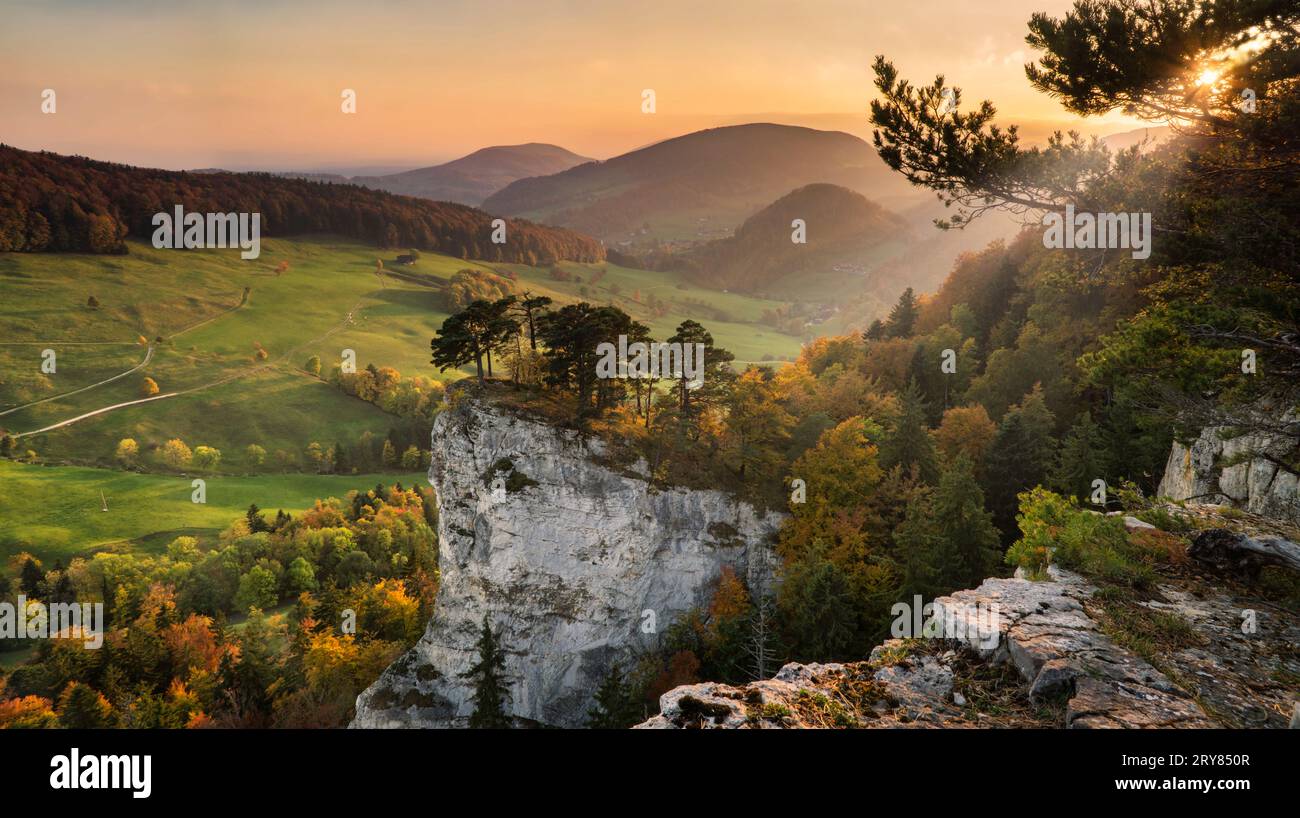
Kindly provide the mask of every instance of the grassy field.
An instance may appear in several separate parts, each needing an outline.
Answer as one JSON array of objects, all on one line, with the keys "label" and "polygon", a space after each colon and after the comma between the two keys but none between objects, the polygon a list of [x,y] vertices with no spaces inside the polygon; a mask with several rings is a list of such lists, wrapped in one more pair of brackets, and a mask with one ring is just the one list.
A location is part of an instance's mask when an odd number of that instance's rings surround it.
[{"label": "grassy field", "polygon": [[[754,323],[764,311],[781,303],[698,288],[673,275],[608,265],[566,264],[565,268],[584,283],[554,281],[548,268],[484,264],[427,253],[414,266],[397,268],[389,251],[320,236],[309,240],[265,240],[260,259],[245,262],[230,250],[171,252],[133,241],[128,255],[0,254],[0,321],[6,330],[0,352],[0,428],[15,433],[32,432],[104,407],[139,399],[146,374],[168,398],[116,409],[61,428],[23,437],[19,444],[47,462],[110,466],[118,440],[131,436],[147,454],[172,438],[220,449],[224,457],[217,473],[272,472],[287,458],[300,459],[308,443],[354,442],[365,431],[383,437],[398,420],[301,371],[308,357],[319,356],[326,375],[347,348],[354,351],[359,365],[393,366],[404,374],[457,379],[461,372],[438,373],[428,362],[428,343],[446,317],[438,284],[466,267],[515,275],[518,287],[567,303],[582,299],[618,305],[666,339],[685,317],[701,321],[741,364],[783,359],[798,354],[799,340]],[[247,462],[243,452],[252,443],[269,453],[264,465]],[[57,372],[41,373],[41,352],[49,348],[57,354]],[[652,295],[669,310],[656,318],[646,305]],[[400,276],[374,274],[378,257]],[[282,275],[274,271],[283,260],[290,266]],[[599,268],[605,276],[592,285]]]},{"label": "grassy field", "polygon": [[[102,550],[160,552],[175,536],[213,537],[254,503],[271,512],[282,509],[292,514],[310,507],[316,498],[344,497],[349,490],[399,482],[406,486],[428,484],[424,474],[400,473],[338,476],[328,475],[289,474],[236,477],[206,477],[206,504],[192,503],[191,477],[156,475],[77,467],[49,467],[0,461],[0,564],[15,552],[30,551],[48,563]],[[110,511],[102,512],[101,491]]]}]

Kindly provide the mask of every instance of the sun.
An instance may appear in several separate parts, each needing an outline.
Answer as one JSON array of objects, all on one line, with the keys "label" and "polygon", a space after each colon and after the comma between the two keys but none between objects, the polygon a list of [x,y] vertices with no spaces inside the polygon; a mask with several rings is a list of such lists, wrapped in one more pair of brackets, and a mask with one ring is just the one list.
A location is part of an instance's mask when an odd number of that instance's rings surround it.
[{"label": "sun", "polygon": [[1204,86],[1214,85],[1221,77],[1221,72],[1211,69],[1206,69],[1197,77],[1197,85]]}]

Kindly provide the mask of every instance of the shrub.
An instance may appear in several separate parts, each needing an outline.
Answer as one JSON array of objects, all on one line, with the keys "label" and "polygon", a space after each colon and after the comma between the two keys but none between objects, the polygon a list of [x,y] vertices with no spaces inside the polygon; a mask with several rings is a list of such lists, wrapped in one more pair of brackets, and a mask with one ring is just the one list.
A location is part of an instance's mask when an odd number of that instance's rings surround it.
[{"label": "shrub", "polygon": [[207,469],[215,468],[220,462],[222,456],[220,450],[208,446],[200,445],[193,449],[192,458],[193,465],[198,468]]},{"label": "shrub", "polygon": [[1075,507],[1058,494],[1039,487],[1020,494],[1020,513],[1016,518],[1023,536],[1007,551],[1006,562],[1023,568],[1030,579],[1043,579],[1051,562],[1101,581],[1139,588],[1149,587],[1154,581],[1153,563],[1171,561],[1167,557],[1173,553],[1167,542],[1154,543],[1153,538],[1132,542],[1121,516],[1109,517]]},{"label": "shrub", "polygon": [[1016,518],[1022,537],[1008,549],[1005,559],[1008,564],[1022,568],[1029,579],[1041,580],[1046,578],[1059,532],[1066,523],[1070,510],[1069,503],[1059,495],[1043,488],[1039,487],[1019,494],[1020,512]]}]

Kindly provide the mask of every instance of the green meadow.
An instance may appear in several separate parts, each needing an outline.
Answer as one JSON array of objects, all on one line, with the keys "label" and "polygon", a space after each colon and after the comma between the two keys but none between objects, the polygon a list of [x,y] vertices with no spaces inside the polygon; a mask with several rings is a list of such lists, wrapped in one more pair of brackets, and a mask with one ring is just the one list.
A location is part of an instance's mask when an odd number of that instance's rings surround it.
[{"label": "green meadow", "polygon": [[[133,241],[128,256],[9,254],[0,256],[0,317],[6,331],[0,356],[0,428],[16,434],[36,431],[102,408],[141,400],[144,376],[154,379],[164,399],[117,408],[63,427],[20,438],[20,447],[49,462],[109,466],[118,440],[130,436],[148,453],[172,437],[222,450],[220,474],[279,471],[313,442],[355,441],[365,430],[382,437],[396,420],[372,405],[348,396],[302,370],[307,358],[319,356],[324,376],[352,349],[359,365],[392,366],[407,376],[424,375],[445,380],[461,377],[463,372],[438,373],[428,362],[428,343],[447,316],[438,286],[466,267],[514,275],[518,289],[551,296],[562,304],[582,299],[620,306],[666,339],[686,317],[698,320],[742,363],[778,360],[798,354],[799,340],[753,322],[781,303],[699,288],[672,274],[593,264],[563,264],[578,281],[556,281],[548,268],[483,264],[426,252],[415,265],[396,267],[392,252],[325,236],[307,240],[266,240],[259,260],[243,261],[234,250],[172,251]],[[264,464],[248,463],[242,452],[253,443],[269,453]],[[44,349],[55,351],[58,368],[50,375],[40,370]],[[655,316],[648,305],[652,295],[667,313]],[[380,259],[393,274],[380,276],[374,271]],[[148,364],[131,373],[146,357],[146,343],[153,347]]]},{"label": "green meadow", "polygon": [[193,502],[192,477],[149,474],[70,466],[39,466],[0,460],[0,564],[13,554],[27,550],[47,563],[106,550],[158,553],[175,537],[185,535],[210,539],[243,514],[251,503],[272,512],[281,509],[294,514],[312,506],[317,498],[344,498],[350,489],[365,490],[379,484],[428,485],[424,474],[400,473],[349,475],[288,474],[245,476],[204,476],[206,497],[203,504]]}]

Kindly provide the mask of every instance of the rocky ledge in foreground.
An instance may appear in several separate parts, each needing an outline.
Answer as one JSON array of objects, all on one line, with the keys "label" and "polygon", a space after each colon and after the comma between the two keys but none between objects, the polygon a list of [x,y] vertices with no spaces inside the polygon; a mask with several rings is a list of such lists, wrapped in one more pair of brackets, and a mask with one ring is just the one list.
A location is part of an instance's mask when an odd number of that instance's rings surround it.
[{"label": "rocky ledge in foreground", "polygon": [[[942,619],[974,625],[979,611],[998,605],[998,638],[981,640],[970,626],[971,638],[893,639],[876,648],[867,661],[842,664],[788,664],[773,678],[738,687],[711,682],[678,687],[660,697],[661,712],[638,728],[706,728],[921,727],[944,728],[1030,727],[1123,728],[1286,727],[1295,709],[1300,666],[1300,619],[1295,610],[1260,598],[1227,578],[1205,575],[1192,565],[1166,578],[1144,598],[1114,602],[1110,589],[1102,591],[1078,575],[1053,568],[1051,582],[1001,577],[935,601]],[[1248,621],[1254,633],[1242,632]]]}]

